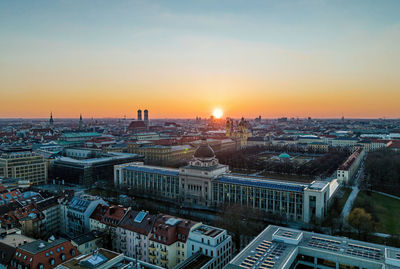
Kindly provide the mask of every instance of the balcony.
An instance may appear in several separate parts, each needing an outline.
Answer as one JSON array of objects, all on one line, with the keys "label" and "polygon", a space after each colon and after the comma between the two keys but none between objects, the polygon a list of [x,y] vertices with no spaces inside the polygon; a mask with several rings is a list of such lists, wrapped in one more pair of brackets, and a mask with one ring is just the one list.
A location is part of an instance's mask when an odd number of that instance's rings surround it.
[{"label": "balcony", "polygon": [[163,255],[160,260],[162,264],[163,263],[168,263],[168,261],[167,257],[163,257]]},{"label": "balcony", "polygon": [[153,253],[156,249],[155,250],[155,245],[149,245],[149,251],[153,251]]},{"label": "balcony", "polygon": [[167,256],[168,255],[168,251],[165,249],[161,249],[161,254]]},{"label": "balcony", "polygon": [[148,255],[149,259],[155,260],[156,258],[155,254],[153,253],[149,253]]}]

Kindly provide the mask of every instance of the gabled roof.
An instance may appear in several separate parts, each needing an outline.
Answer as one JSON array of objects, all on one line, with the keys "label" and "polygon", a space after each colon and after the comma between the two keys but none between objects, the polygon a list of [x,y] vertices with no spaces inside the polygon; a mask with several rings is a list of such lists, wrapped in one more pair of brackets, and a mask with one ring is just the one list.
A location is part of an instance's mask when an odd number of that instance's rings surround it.
[{"label": "gabled roof", "polygon": [[[151,232],[156,216],[148,214],[147,212],[141,211],[129,210],[122,220],[121,221],[118,226],[125,229],[139,233],[144,235],[148,235]],[[140,214],[142,215],[141,219],[139,215]]]}]

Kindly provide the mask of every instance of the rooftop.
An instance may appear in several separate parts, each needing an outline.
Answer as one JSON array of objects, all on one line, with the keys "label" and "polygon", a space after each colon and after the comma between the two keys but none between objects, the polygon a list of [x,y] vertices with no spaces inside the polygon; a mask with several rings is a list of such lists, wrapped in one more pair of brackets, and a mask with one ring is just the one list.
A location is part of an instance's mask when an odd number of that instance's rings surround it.
[{"label": "rooftop", "polygon": [[357,266],[365,268],[399,268],[391,265],[400,266],[400,250],[382,245],[373,244],[354,240],[343,237],[337,237],[292,229],[270,225],[261,233],[244,249],[231,261],[227,267],[228,269],[241,268],[253,269],[264,268],[289,268],[295,260],[298,254],[321,258],[329,257],[330,260],[346,263],[350,266]]},{"label": "rooftop", "polygon": [[94,240],[102,236],[102,233],[96,230],[94,230],[92,231],[87,233],[76,237],[70,241],[78,245],[82,245],[83,244]]},{"label": "rooftop", "polygon": [[101,136],[101,134],[96,132],[67,132],[62,134],[62,137],[69,138],[75,138],[86,137]]},{"label": "rooftop", "polygon": [[116,160],[122,160],[128,158],[132,158],[140,156],[140,155],[128,153],[114,152],[109,152],[108,151],[107,156],[94,158],[84,159],[75,159],[75,158],[60,156],[62,157],[56,157],[56,162],[74,163],[75,164],[90,165]]},{"label": "rooftop", "polygon": [[287,191],[301,192],[309,185],[298,183],[289,183],[281,181],[274,180],[272,179],[256,178],[241,176],[223,175],[213,180],[225,183],[237,184],[244,185],[248,185],[273,189]]},{"label": "rooftop", "polygon": [[128,170],[140,172],[151,173],[160,174],[164,175],[177,176],[179,175],[179,171],[178,169],[174,169],[161,167],[144,165],[131,165],[133,166],[128,166],[124,169]]},{"label": "rooftop", "polygon": [[210,226],[203,224],[202,225],[192,231],[192,233],[196,233],[207,236],[214,238],[215,237],[223,232],[223,230],[215,227]]},{"label": "rooftop", "polygon": [[36,254],[47,250],[51,248],[61,244],[68,241],[67,240],[61,238],[50,242],[45,241],[41,240],[37,240],[26,244],[19,247],[19,249],[20,249],[35,255]]}]

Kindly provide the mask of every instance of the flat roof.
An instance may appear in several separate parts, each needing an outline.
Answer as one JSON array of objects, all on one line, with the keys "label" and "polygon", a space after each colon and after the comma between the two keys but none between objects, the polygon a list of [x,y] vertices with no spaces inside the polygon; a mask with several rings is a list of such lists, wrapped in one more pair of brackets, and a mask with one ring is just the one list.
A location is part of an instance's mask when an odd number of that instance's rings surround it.
[{"label": "flat roof", "polygon": [[13,247],[18,247],[27,243],[29,243],[35,241],[36,239],[31,238],[21,234],[13,233],[15,234],[8,234],[0,239],[0,242]]},{"label": "flat roof", "polygon": [[195,233],[203,235],[214,238],[215,237],[223,232],[223,230],[219,228],[203,224],[197,228],[192,231],[192,233]]},{"label": "flat roof", "polygon": [[162,167],[153,166],[143,165],[131,165],[133,166],[128,166],[124,167],[124,169],[133,171],[149,173],[161,174],[163,175],[178,176],[179,174],[179,169],[166,168]]},{"label": "flat roof", "polygon": [[71,163],[85,165],[91,165],[104,162],[116,160],[123,160],[129,158],[139,157],[141,155],[128,153],[112,152],[107,152],[108,156],[86,159],[76,159],[69,157],[63,157],[65,156],[60,157],[56,157],[55,162]]},{"label": "flat roof", "polygon": [[61,238],[50,242],[49,242],[41,240],[37,240],[26,244],[18,247],[20,249],[35,255],[36,254],[41,252],[46,251],[46,250],[61,244],[67,241],[66,239]]},{"label": "flat roof", "polygon": [[394,260],[400,264],[400,249],[389,247],[382,245],[354,240],[343,237],[332,236],[282,227],[270,225],[262,232],[232,260],[226,268],[256,269],[261,268],[289,268],[292,264],[298,254],[316,257],[329,257],[330,260],[353,265],[358,265],[368,268],[380,268],[384,265],[388,268],[398,268],[388,263],[387,258]]},{"label": "flat roof", "polygon": [[287,191],[302,192],[309,185],[298,183],[289,183],[281,181],[264,178],[256,178],[241,176],[224,175],[217,177],[214,181],[225,183],[247,185],[258,187],[262,187],[266,188]]}]

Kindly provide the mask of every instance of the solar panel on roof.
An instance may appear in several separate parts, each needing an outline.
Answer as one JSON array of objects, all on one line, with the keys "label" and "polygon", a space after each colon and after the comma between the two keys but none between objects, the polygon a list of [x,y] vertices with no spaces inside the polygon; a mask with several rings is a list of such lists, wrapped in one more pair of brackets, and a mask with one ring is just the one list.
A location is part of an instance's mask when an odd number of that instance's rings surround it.
[{"label": "solar panel on roof", "polygon": [[139,212],[136,217],[135,216],[134,222],[141,223],[147,214],[147,212]]},{"label": "solar panel on roof", "polygon": [[165,175],[178,176],[179,174],[178,170],[175,171],[175,170],[164,169],[160,167],[160,168],[151,167],[135,166],[130,166],[125,168],[128,170],[130,170],[134,171],[152,173]]},{"label": "solar panel on roof", "polygon": [[305,187],[303,186],[305,185],[295,184],[290,184],[279,182],[273,182],[266,180],[256,180],[251,178],[237,177],[222,176],[215,179],[217,181],[228,183],[245,185],[249,185],[259,187],[265,187],[265,188],[281,190],[288,191],[302,192]]}]

